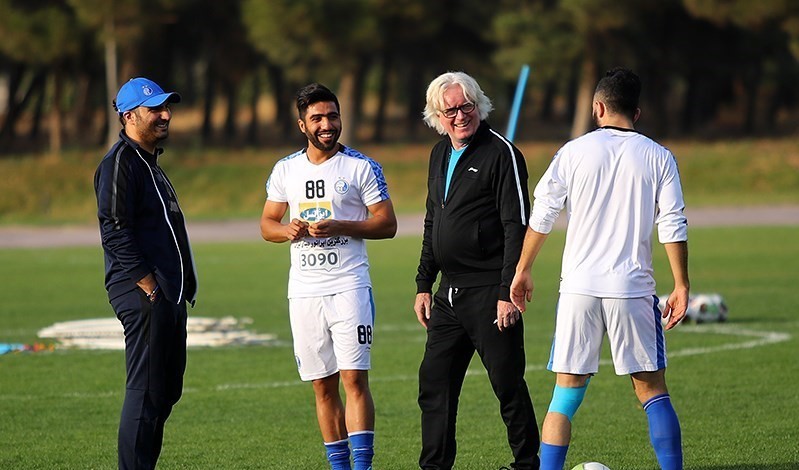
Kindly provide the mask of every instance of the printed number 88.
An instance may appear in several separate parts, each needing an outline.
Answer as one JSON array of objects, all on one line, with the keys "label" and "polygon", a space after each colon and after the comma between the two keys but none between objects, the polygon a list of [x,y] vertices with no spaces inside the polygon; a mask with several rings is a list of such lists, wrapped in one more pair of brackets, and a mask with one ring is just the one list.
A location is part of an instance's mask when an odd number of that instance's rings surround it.
[{"label": "printed number 88", "polygon": [[359,344],[372,344],[372,329],[371,325],[358,325],[357,329],[358,335],[358,340]]}]

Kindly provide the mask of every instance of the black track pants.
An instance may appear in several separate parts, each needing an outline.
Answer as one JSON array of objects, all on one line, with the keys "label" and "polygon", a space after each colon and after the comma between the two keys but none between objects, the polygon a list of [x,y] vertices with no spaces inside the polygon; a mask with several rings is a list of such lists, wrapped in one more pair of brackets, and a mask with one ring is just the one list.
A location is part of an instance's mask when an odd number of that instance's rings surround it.
[{"label": "black track pants", "polygon": [[422,450],[419,462],[421,469],[451,469],[455,461],[456,449],[455,431],[458,401],[467,368],[476,350],[487,372],[494,392],[500,403],[500,413],[507,428],[507,436],[517,469],[539,469],[539,461],[537,456],[540,440],[533,406],[524,377],[525,363],[523,324],[521,320],[512,328],[500,332],[495,324],[497,304],[497,286],[455,289],[444,286],[435,294],[430,320],[428,324],[426,348],[419,373],[419,403],[422,413]]},{"label": "black track pants", "polygon": [[165,422],[182,394],[183,378],[186,365],[186,327],[187,315],[185,302],[177,305],[160,296],[152,305],[141,289],[136,289],[111,300],[111,304],[124,329],[125,339],[127,379],[125,396],[121,414],[118,438],[119,469],[154,469],[160,453]]}]

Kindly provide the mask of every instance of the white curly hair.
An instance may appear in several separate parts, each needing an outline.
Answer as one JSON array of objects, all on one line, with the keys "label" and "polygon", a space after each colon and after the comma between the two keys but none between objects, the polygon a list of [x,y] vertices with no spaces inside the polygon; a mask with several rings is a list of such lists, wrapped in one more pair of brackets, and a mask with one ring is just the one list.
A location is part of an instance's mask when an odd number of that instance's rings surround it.
[{"label": "white curly hair", "polygon": [[445,106],[443,96],[446,90],[453,85],[459,85],[463,92],[465,98],[476,105],[480,121],[485,120],[493,108],[491,101],[485,94],[475,79],[469,75],[463,72],[447,72],[440,75],[429,84],[426,93],[426,104],[423,113],[424,122],[430,127],[435,129],[440,135],[447,135],[438,118],[438,114],[443,110]]}]

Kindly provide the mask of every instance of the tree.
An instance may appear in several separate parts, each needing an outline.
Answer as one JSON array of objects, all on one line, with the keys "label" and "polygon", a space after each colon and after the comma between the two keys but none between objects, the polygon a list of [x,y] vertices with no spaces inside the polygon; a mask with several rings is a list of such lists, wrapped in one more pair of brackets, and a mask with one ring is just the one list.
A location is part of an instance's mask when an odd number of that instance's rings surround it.
[{"label": "tree", "polygon": [[144,75],[162,84],[170,77],[170,43],[163,40],[166,29],[176,23],[180,9],[196,5],[194,0],[65,0],[74,11],[81,25],[86,29],[93,32],[93,38],[104,50],[105,74],[105,83],[106,139],[109,146],[116,140],[119,126],[118,117],[110,105],[115,98],[119,86],[125,81],[136,76]]},{"label": "tree", "polygon": [[[773,90],[763,111],[766,124],[770,129],[774,123],[774,117],[783,102],[796,101],[796,93],[785,77],[796,77],[799,71],[799,3],[791,0],[774,0],[758,2],[743,0],[682,0],[687,11],[696,17],[710,22],[720,29],[732,31],[737,41],[724,43],[725,49],[732,52],[730,59],[736,64],[730,74],[743,91],[743,114],[742,130],[748,134],[756,130],[757,105],[764,87]],[[793,55],[793,60],[788,56],[789,50]]]},{"label": "tree", "polygon": [[366,73],[377,50],[375,46],[377,34],[373,3],[367,0],[351,0],[344,2],[329,2],[322,0],[293,1],[285,0],[266,2],[255,0],[244,0],[242,7],[243,19],[251,42],[256,49],[265,55],[270,67],[270,75],[274,89],[285,89],[284,94],[275,98],[283,103],[278,106],[279,119],[295,127],[290,113],[293,91],[309,81],[322,82],[333,88],[337,88],[342,113],[345,117],[341,141],[351,145],[355,137],[353,131],[358,128]]},{"label": "tree", "polygon": [[[72,13],[63,2],[55,0],[39,2],[34,6],[26,4],[22,5],[10,0],[1,0],[0,5],[0,37],[4,38],[0,43],[0,53],[26,68],[35,70],[32,84],[38,84],[43,75],[48,77],[48,86],[50,98],[49,119],[50,151],[55,154],[60,154],[63,134],[61,116],[63,77],[70,61],[79,54],[81,43],[81,36],[86,33],[79,28]],[[22,103],[10,104],[2,132],[4,140],[9,144],[14,135],[14,128]],[[23,99],[26,103],[34,87],[30,87]],[[14,77],[12,88],[19,84]]]},{"label": "tree", "polygon": [[493,60],[508,72],[518,70],[518,66],[509,68],[510,63],[530,63],[533,71],[533,80],[543,87],[552,81],[573,75],[577,78],[573,107],[572,138],[586,133],[590,125],[592,96],[598,78],[602,59],[612,45],[615,57],[625,54],[625,43],[615,40],[624,29],[636,24],[634,13],[640,9],[640,3],[633,0],[551,0],[532,3],[513,0],[503,4],[503,13],[497,16],[492,28],[503,47]]}]

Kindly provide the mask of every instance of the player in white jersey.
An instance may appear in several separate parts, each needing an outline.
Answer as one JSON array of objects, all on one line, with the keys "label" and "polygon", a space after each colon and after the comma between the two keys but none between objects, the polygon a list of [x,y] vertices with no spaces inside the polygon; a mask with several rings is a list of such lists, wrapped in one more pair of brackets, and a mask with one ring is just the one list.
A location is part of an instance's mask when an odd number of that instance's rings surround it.
[{"label": "player in white jersey", "polygon": [[[288,290],[290,319],[296,360],[302,380],[311,381],[315,392],[317,417],[331,469],[350,469],[350,440],[355,470],[372,469],[375,412],[368,381],[374,322],[374,309],[365,240],[391,238],[396,234],[397,222],[380,165],[357,151],[337,143],[342,129],[338,99],[328,88],[314,83],[302,88],[297,94],[298,126],[308,139],[308,147],[277,162],[266,184],[267,196],[261,220],[261,232],[264,239],[273,242],[291,242],[291,264]],[[345,409],[339,390],[340,380],[344,386],[347,404]],[[281,222],[287,211],[290,215],[287,223]]]},{"label": "player in white jersey", "polygon": [[[534,190],[535,199],[522,252],[511,288],[511,299],[521,311],[532,297],[532,265],[561,209],[567,208],[568,221],[554,339],[548,368],[557,374],[552,400],[542,428],[541,470],[562,470],[571,437],[571,420],[582,401],[591,375],[598,371],[598,360],[603,337],[607,333],[617,375],[629,374],[636,394],[647,414],[651,441],[661,468],[671,470],[682,469],[681,431],[665,381],[665,340],[660,317],[669,319],[664,328],[671,329],[684,317],[687,306],[689,286],[687,263],[687,226],[679,174],[674,156],[668,150],[633,129],[640,114],[638,103],[641,87],[639,78],[627,69],[613,69],[599,82],[594,96],[593,115],[599,129],[567,143],[558,152]],[[653,273],[651,239],[656,224],[660,243],[664,244],[674,280],[674,288],[663,312],[658,311]]]}]

